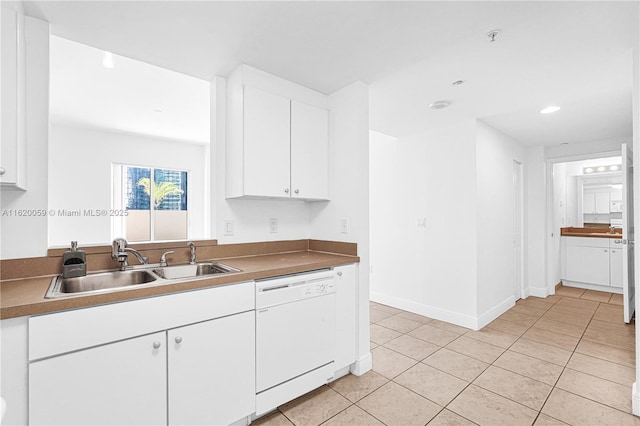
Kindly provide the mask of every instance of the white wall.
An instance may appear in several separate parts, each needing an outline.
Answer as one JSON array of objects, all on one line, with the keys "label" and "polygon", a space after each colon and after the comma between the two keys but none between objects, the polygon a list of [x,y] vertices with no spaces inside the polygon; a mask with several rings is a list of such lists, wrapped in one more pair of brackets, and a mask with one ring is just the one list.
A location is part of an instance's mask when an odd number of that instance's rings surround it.
[{"label": "white wall", "polygon": [[[369,225],[369,89],[365,84],[356,82],[330,95],[328,101],[329,111],[330,168],[329,179],[330,202],[310,203],[309,237],[313,239],[353,242],[358,244],[358,253],[360,260],[358,275],[358,321],[360,325],[358,347],[358,373],[368,370],[371,363],[369,335],[369,270],[370,258]],[[340,232],[340,219],[348,219],[348,230],[346,234]]]},{"label": "white wall", "polygon": [[524,149],[518,142],[478,120],[476,127],[476,153],[477,223],[477,313],[480,328],[513,305],[516,286],[513,243],[514,235],[515,200],[514,181],[514,160],[523,163]]},{"label": "white wall", "polygon": [[[47,161],[48,144],[49,84],[49,26],[46,22],[25,16],[26,58],[26,109],[27,177],[27,191],[0,191],[1,206],[3,210],[18,210],[47,209],[48,166]],[[0,259],[45,256],[47,248],[47,216],[38,217],[8,216],[2,215],[0,223],[2,237],[0,247]]]},{"label": "white wall", "polygon": [[[51,125],[49,150],[49,209],[56,210],[112,209],[112,163],[121,164],[171,168],[189,171],[188,189],[189,193],[188,206],[190,213],[190,238],[209,238],[205,231],[208,227],[208,183],[205,178],[205,167],[209,149],[205,145],[112,132],[104,129]],[[99,217],[84,216],[78,217],[63,217],[57,214],[49,217],[49,246],[68,246],[70,240],[76,240],[81,244],[109,243],[115,236],[111,236],[111,220],[109,216]]]},{"label": "white wall", "polygon": [[[371,147],[371,234],[372,256],[371,296],[373,300],[394,305],[407,310],[469,327],[475,327],[477,314],[476,293],[476,275],[477,267],[476,200],[475,121],[464,121],[455,126],[436,129],[407,138],[395,140],[372,132]],[[424,219],[425,227],[419,227],[417,219]]]}]

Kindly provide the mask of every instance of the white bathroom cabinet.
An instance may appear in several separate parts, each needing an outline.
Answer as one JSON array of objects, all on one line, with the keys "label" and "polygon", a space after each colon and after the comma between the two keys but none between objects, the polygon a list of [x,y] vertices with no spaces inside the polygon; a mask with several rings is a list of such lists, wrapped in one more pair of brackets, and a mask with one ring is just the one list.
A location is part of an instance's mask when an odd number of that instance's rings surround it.
[{"label": "white bathroom cabinet", "polygon": [[604,238],[578,237],[562,237],[561,244],[562,259],[561,264],[561,272],[563,281],[568,285],[601,290],[615,291],[622,288],[622,245],[615,243],[616,239]]}]

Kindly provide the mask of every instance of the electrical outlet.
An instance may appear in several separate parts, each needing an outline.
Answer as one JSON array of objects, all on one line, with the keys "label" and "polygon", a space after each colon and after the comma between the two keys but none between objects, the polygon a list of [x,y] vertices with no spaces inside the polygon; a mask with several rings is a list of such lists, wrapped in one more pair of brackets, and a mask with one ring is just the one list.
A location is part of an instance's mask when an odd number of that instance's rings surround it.
[{"label": "electrical outlet", "polygon": [[344,234],[348,234],[348,220],[345,218],[344,218],[340,220],[340,232]]},{"label": "electrical outlet", "polygon": [[269,221],[269,225],[270,233],[277,233],[278,231],[278,219],[276,218],[270,218]]},{"label": "electrical outlet", "polygon": [[227,236],[233,236],[234,234],[234,224],[233,220],[225,220],[224,225],[224,235]]}]

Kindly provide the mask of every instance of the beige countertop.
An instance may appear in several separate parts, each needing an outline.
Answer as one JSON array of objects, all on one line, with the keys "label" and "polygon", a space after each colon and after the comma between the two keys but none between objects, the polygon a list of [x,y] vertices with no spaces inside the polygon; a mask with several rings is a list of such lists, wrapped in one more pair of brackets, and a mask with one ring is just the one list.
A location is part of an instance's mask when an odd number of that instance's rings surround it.
[{"label": "beige countertop", "polygon": [[165,279],[161,282],[142,285],[132,288],[120,289],[99,294],[67,296],[54,299],[45,299],[45,294],[51,282],[52,275],[29,278],[0,281],[0,319],[5,319],[23,316],[40,314],[148,297],[204,288],[263,278],[308,271],[359,262],[360,257],[308,250],[302,251],[277,253],[261,255],[216,259],[243,272],[229,273],[211,277],[192,279],[186,281],[174,282]]}]

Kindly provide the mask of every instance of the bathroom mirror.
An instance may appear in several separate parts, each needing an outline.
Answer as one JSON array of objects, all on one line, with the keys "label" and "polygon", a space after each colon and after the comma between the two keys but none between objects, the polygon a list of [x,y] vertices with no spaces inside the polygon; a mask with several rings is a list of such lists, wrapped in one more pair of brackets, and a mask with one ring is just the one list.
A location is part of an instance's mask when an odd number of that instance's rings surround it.
[{"label": "bathroom mirror", "polygon": [[209,134],[209,82],[181,74],[58,37],[52,36],[50,40],[50,112],[49,163],[49,246],[64,246],[74,239],[82,245],[110,243],[114,237],[124,237],[133,242],[209,238]]}]

